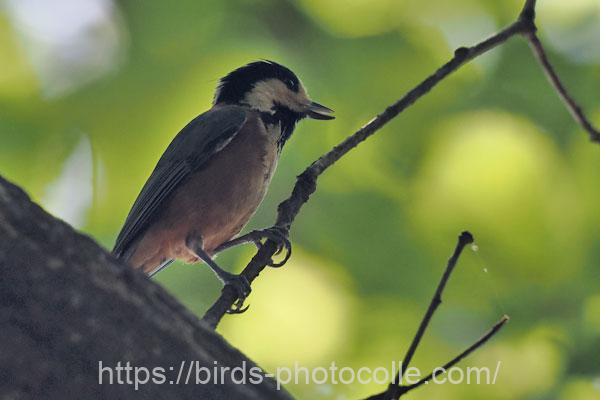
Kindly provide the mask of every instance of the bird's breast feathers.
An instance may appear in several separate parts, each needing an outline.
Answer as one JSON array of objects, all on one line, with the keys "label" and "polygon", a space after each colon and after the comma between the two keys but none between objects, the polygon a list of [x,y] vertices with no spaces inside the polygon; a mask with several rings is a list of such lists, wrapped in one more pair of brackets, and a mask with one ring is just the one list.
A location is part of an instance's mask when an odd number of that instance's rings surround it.
[{"label": "bird's breast feathers", "polygon": [[211,159],[203,169],[191,175],[189,179],[176,193],[169,209],[168,213],[176,226],[186,226],[199,230],[205,242],[205,250],[209,251],[239,233],[253,215],[265,196],[267,189],[276,167],[279,155],[276,136],[266,128],[260,119],[251,114],[234,139]]}]

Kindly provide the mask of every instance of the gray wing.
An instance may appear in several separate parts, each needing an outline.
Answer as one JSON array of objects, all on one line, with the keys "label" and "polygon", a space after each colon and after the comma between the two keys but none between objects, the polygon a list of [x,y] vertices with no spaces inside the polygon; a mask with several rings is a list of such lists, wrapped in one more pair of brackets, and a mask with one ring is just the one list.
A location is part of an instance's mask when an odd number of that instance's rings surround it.
[{"label": "gray wing", "polygon": [[214,110],[211,110],[197,117],[181,130],[164,152],[151,175],[142,189],[126,219],[123,227],[117,238],[113,252],[115,256],[122,257],[129,246],[148,225],[154,217],[165,200],[189,174],[202,168],[205,163],[215,154],[229,144],[246,121],[246,113],[242,108],[234,106],[228,106]]}]

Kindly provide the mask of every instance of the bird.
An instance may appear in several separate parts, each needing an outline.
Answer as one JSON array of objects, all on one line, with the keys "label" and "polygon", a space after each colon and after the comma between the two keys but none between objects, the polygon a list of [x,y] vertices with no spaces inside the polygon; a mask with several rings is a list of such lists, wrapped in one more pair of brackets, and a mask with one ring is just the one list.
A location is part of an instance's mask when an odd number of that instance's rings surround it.
[{"label": "bird", "polygon": [[258,60],[239,67],[220,79],[215,92],[212,107],[192,120],[175,136],[162,155],[132,206],[118,235],[112,253],[132,267],[152,276],[176,260],[192,263],[204,262],[225,285],[232,285],[238,296],[237,311],[242,311],[241,305],[251,289],[247,280],[241,275],[228,272],[215,263],[214,257],[221,251],[240,244],[252,242],[258,245],[263,238],[276,241],[279,251],[283,248],[290,252],[291,246],[286,233],[275,227],[255,231],[239,236],[263,200],[278,162],[282,149],[292,134],[297,123],[305,117],[320,120],[334,120],[333,110],[311,100],[302,82],[290,69],[274,61]]}]

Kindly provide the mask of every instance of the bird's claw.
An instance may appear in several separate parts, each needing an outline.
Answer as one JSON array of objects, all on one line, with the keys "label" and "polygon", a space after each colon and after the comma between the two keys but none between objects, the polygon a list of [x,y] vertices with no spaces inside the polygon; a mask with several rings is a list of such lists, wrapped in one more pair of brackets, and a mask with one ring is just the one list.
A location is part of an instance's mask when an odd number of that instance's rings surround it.
[{"label": "bird's claw", "polygon": [[283,266],[288,261],[291,256],[292,245],[288,238],[288,230],[278,226],[274,226],[270,228],[252,231],[246,234],[222,244],[215,249],[215,253],[218,253],[232,247],[246,243],[254,243],[259,250],[262,248],[264,239],[270,240],[276,243],[277,246],[275,254],[281,254],[285,249],[285,255],[280,262],[273,262],[271,259],[267,265],[276,268]]},{"label": "bird's claw", "polygon": [[278,268],[284,265],[289,259],[291,257],[292,247],[291,243],[288,238],[288,232],[283,228],[276,226],[274,226],[269,228],[258,230],[252,232],[253,240],[257,247],[259,248],[263,245],[262,240],[267,239],[271,240],[277,244],[275,255],[280,255],[285,249],[285,254],[283,258],[280,262],[275,262],[272,260],[268,265],[271,267]]},{"label": "bird's claw", "polygon": [[249,305],[245,306],[243,306],[243,301],[238,300],[225,312],[228,314],[241,314],[245,312],[249,309]]},{"label": "bird's claw", "polygon": [[242,275],[231,275],[225,282],[225,286],[231,286],[234,290],[237,296],[237,300],[233,304],[227,311],[228,314],[240,314],[245,312],[250,306],[244,306],[244,302],[250,293],[251,289],[250,283],[246,277]]}]

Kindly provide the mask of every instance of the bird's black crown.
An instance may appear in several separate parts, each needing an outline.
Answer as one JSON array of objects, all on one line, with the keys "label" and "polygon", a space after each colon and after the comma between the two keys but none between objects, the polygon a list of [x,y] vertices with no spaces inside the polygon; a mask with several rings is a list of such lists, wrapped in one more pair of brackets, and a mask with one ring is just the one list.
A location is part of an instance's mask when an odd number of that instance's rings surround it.
[{"label": "bird's black crown", "polygon": [[285,83],[287,87],[296,92],[299,90],[300,83],[298,78],[291,70],[284,66],[275,62],[267,60],[262,60],[247,64],[231,72],[220,80],[215,97],[215,103],[237,104],[241,102],[245,96],[251,89],[258,82],[270,79],[278,79]]}]

